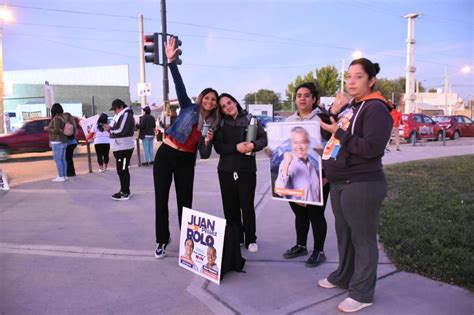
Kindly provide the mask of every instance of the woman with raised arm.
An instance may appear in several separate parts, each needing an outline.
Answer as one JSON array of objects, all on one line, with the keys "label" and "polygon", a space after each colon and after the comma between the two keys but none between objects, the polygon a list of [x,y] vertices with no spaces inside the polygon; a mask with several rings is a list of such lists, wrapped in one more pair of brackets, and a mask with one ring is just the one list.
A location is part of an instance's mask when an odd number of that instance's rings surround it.
[{"label": "woman with raised arm", "polygon": [[165,45],[165,51],[175,86],[180,108],[180,112],[175,121],[165,132],[162,144],[159,148],[154,159],[153,172],[155,195],[155,221],[156,243],[155,257],[160,259],[166,257],[166,248],[170,241],[168,200],[171,183],[174,178],[177,201],[179,226],[181,225],[182,207],[192,208],[194,174],[197,151],[199,150],[201,158],[208,158],[211,152],[212,139],[219,120],[219,112],[217,108],[218,92],[211,88],[206,88],[199,95],[194,104],[190,99],[175,61],[177,56],[176,39],[172,36]]}]

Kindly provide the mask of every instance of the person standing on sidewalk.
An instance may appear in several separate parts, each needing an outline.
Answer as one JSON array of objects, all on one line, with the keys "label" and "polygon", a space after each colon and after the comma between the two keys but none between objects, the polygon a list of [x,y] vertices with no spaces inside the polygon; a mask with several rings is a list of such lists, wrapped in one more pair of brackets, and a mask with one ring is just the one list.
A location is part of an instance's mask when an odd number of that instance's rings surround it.
[{"label": "person standing on sidewalk", "polygon": [[352,61],[349,67],[347,82],[347,88],[353,99],[350,103],[338,97],[330,110],[337,118],[337,123],[333,116],[329,125],[321,121],[321,127],[332,134],[323,152],[323,165],[331,187],[331,201],[334,214],[339,256],[339,267],[326,278],[318,281],[319,286],[325,288],[338,288],[349,289],[348,297],[337,306],[341,312],[354,312],[372,305],[375,290],[378,261],[377,233],[379,221],[379,210],[387,192],[387,186],[382,164],[382,157],[391,132],[393,122],[388,103],[379,92],[373,92],[377,74],[381,68],[364,57]]},{"label": "person standing on sidewalk", "polygon": [[[399,126],[403,124],[403,120],[402,115],[398,109],[396,102],[395,104],[394,102],[392,111],[390,113],[392,117],[393,121],[393,125],[391,137],[395,138],[396,151],[401,151],[400,148],[400,143]],[[386,150],[389,151],[390,141],[392,139],[389,139]]]},{"label": "person standing on sidewalk", "polygon": [[256,140],[249,142],[245,140],[252,117],[243,109],[235,98],[229,94],[223,93],[219,96],[218,101],[223,117],[220,123],[220,127],[216,132],[214,142],[215,151],[220,155],[218,167],[218,173],[224,212],[227,223],[234,224],[240,228],[240,242],[244,243],[249,252],[258,252],[258,246],[256,242],[256,223],[254,202],[256,185],[256,162],[255,155],[250,153],[259,151],[267,146],[267,135],[261,124],[254,118],[257,127]]},{"label": "person standing on sidewalk", "polygon": [[110,110],[114,111],[115,117],[114,115],[112,126],[107,124],[103,125],[104,130],[110,131],[110,146],[116,160],[116,167],[120,182],[120,191],[112,195],[112,199],[118,201],[127,200],[131,197],[130,188],[130,178],[129,167],[134,147],[135,142],[133,138],[134,134],[135,124],[132,110],[120,99],[115,99],[112,103]]},{"label": "person standing on sidewalk", "polygon": [[50,110],[52,119],[47,127],[45,128],[48,132],[50,143],[53,153],[53,158],[55,162],[58,174],[58,176],[52,180],[55,182],[64,182],[67,178],[66,150],[67,144],[67,136],[62,133],[65,125],[65,121],[62,116],[63,112],[63,107],[58,103],[56,103],[51,106],[51,110]]},{"label": "person standing on sidewalk", "polygon": [[144,162],[141,164],[145,166],[148,165],[152,165],[154,156],[153,151],[153,146],[155,135],[156,120],[151,114],[151,110],[149,106],[145,106],[143,109],[144,114],[140,117],[139,122],[136,127],[139,131],[139,137],[142,141],[143,145],[144,157]]},{"label": "person standing on sidewalk", "polygon": [[192,208],[194,175],[197,153],[198,149],[202,159],[208,158],[211,154],[213,133],[217,126],[219,119],[219,112],[216,107],[218,94],[213,88],[207,88],[202,91],[197,98],[196,103],[192,103],[188,96],[181,76],[175,61],[178,51],[175,47],[176,39],[171,36],[169,43],[165,43],[165,53],[168,59],[168,64],[173,78],[180,107],[180,113],[173,124],[165,130],[162,144],[157,151],[153,165],[153,173],[155,196],[155,230],[157,246],[154,253],[155,257],[159,259],[166,257],[166,248],[170,241],[168,200],[171,183],[174,177],[178,210],[178,223],[181,227],[182,207]]},{"label": "person standing on sidewalk", "polygon": [[86,141],[90,141],[94,137],[94,146],[99,166],[99,172],[103,172],[107,170],[108,165],[109,161],[110,141],[110,135],[109,131],[105,130],[103,126],[108,124],[108,115],[105,113],[101,113],[98,119],[97,123],[92,126],[91,130],[87,136]]},{"label": "person standing on sidewalk", "polygon": [[76,134],[77,132],[77,125],[74,118],[70,113],[67,112],[63,114],[63,118],[73,126],[74,130],[73,134],[69,136],[67,136],[66,161],[67,165],[67,177],[72,177],[76,176],[76,175],[73,158],[74,151],[77,146]]},{"label": "person standing on sidewalk", "polygon": [[[284,258],[289,259],[307,255],[308,251],[306,247],[309,229],[311,224],[314,242],[312,254],[305,263],[306,267],[315,267],[325,261],[324,247],[327,231],[327,225],[324,213],[330,189],[329,182],[328,184],[323,172],[323,205],[321,206],[292,202],[288,202],[295,215],[296,245],[287,250],[283,255]],[[295,90],[295,102],[297,110],[294,114],[285,119],[286,122],[303,121],[320,121],[318,114],[322,113],[323,109],[318,106],[320,99],[319,91],[311,81],[300,85]],[[322,129],[321,136],[329,138],[328,134]]]}]

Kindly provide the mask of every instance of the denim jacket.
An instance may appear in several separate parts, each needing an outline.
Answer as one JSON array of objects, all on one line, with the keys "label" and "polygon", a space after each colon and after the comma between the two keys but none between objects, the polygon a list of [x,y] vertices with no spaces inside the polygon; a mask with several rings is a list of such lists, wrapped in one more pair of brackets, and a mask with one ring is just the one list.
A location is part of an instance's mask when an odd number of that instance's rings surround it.
[{"label": "denim jacket", "polygon": [[[175,84],[176,92],[180,106],[180,112],[175,121],[165,132],[175,139],[180,143],[184,144],[190,135],[193,125],[198,123],[199,115],[199,105],[192,102],[188,95],[177,66],[175,62],[168,64]],[[202,159],[208,158],[210,155],[212,150],[212,146],[210,143],[207,148],[204,148],[204,139],[202,136],[198,144],[198,149]]]}]

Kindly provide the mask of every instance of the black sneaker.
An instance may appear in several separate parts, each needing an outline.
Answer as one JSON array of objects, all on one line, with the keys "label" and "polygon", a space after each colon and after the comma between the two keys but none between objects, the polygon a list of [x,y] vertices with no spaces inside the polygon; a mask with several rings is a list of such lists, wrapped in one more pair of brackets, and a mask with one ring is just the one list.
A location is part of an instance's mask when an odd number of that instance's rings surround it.
[{"label": "black sneaker", "polygon": [[306,262],[305,265],[310,268],[315,267],[316,267],[323,262],[327,261],[326,260],[326,257],[324,253],[325,252],[314,251],[313,252]]},{"label": "black sneaker", "polygon": [[305,246],[297,245],[295,245],[284,253],[283,256],[284,258],[289,259],[295,258],[301,256],[307,255],[308,253],[308,252]]},{"label": "black sneaker", "polygon": [[131,195],[131,193],[126,194],[121,192],[119,192],[115,194],[110,197],[114,200],[118,201],[129,200]]},{"label": "black sneaker", "polygon": [[164,258],[166,255],[166,249],[167,245],[171,242],[171,239],[169,239],[167,243],[159,243],[155,251],[155,258],[160,259]]}]

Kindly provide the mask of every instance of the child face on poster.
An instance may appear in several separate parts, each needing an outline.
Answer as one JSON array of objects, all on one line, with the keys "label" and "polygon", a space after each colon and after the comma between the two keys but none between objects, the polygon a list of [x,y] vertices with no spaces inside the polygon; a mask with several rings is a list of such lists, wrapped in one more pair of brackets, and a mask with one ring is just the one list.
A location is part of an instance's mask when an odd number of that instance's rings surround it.
[{"label": "child face on poster", "polygon": [[186,239],[185,244],[185,254],[184,252],[185,257],[191,259],[191,258],[193,251],[194,247],[194,243],[193,240],[189,239]]},{"label": "child face on poster", "polygon": [[216,249],[212,247],[208,247],[207,252],[207,256],[208,266],[210,267],[215,265],[216,264],[215,262],[217,257],[216,253]]}]

